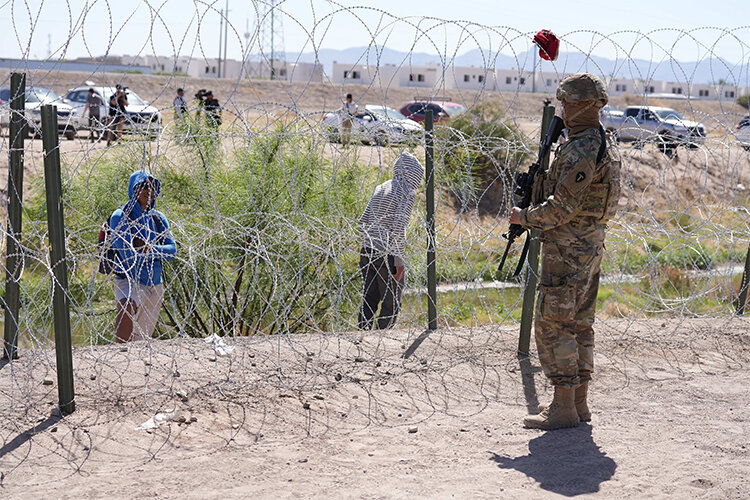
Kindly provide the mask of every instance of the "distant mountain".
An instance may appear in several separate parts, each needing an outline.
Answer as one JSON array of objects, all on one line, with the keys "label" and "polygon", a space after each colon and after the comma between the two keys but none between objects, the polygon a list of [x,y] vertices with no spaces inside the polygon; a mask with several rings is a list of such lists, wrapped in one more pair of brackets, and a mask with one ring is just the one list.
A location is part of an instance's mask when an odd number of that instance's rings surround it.
[{"label": "distant mountain", "polygon": [[[743,85],[748,77],[746,69],[739,65],[732,64],[720,58],[709,58],[699,61],[683,62],[672,59],[663,59],[651,61],[642,59],[629,59],[625,57],[609,58],[577,52],[561,53],[555,62],[541,61],[541,71],[568,73],[587,71],[600,75],[627,78],[640,78],[661,81],[674,81],[700,83],[716,83],[723,81],[729,84]],[[489,67],[499,69],[521,68],[531,70],[534,63],[533,52],[522,52],[515,55],[511,55],[479,49],[474,49],[460,55],[447,54],[439,55],[420,52],[409,53],[382,47],[371,47],[340,49],[322,49],[317,52],[317,59],[323,66],[326,73],[331,74],[333,63],[369,64],[418,65],[435,64],[440,65]],[[287,61],[316,62],[316,54],[312,52],[296,53],[286,52]]]}]

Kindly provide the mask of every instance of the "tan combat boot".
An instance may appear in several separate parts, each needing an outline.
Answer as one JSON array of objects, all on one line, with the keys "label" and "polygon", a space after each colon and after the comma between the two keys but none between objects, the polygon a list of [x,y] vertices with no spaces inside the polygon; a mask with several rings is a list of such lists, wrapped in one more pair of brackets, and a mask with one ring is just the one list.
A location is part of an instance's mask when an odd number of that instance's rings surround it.
[{"label": "tan combat boot", "polygon": [[551,430],[577,426],[580,422],[575,406],[575,388],[571,387],[567,387],[555,386],[555,391],[552,403],[539,414],[527,416],[523,421],[524,426],[530,428],[536,428],[546,430]]},{"label": "tan combat boot", "polygon": [[587,422],[591,420],[591,413],[587,405],[588,381],[586,381],[577,386],[575,390],[575,407],[578,415],[581,422]]},{"label": "tan combat boot", "polygon": [[[581,422],[587,422],[591,420],[591,413],[587,405],[588,381],[585,381],[575,388],[575,407]],[[539,411],[540,413],[544,412],[548,405],[539,405]]]}]

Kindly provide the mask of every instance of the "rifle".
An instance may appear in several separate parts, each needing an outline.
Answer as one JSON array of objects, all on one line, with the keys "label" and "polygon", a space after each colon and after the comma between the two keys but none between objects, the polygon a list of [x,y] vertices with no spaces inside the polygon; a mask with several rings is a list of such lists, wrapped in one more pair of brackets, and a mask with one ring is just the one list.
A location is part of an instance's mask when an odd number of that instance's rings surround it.
[{"label": "rifle", "polygon": [[[556,142],[565,127],[563,121],[559,116],[554,116],[551,122],[544,140],[540,146],[537,160],[529,167],[528,172],[523,172],[517,173],[515,179],[516,187],[514,193],[518,198],[519,202],[514,205],[522,209],[529,207],[531,203],[532,189],[537,172],[544,158],[548,153],[552,144]],[[516,238],[525,233],[526,229],[521,224],[511,224],[508,231],[503,235],[508,241],[500,263],[498,269],[498,273],[501,272],[507,257],[509,250]],[[514,278],[519,275],[527,255],[529,244],[529,237],[527,236],[521,255],[519,262],[513,275]]]}]

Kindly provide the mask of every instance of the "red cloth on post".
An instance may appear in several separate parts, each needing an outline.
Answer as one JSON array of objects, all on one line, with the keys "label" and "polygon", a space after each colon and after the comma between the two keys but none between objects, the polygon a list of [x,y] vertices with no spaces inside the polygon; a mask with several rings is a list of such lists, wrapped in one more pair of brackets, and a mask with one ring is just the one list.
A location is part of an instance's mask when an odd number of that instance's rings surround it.
[{"label": "red cloth on post", "polygon": [[542,59],[553,61],[557,59],[559,51],[559,40],[550,30],[543,29],[534,36],[533,41],[539,48],[539,54]]}]

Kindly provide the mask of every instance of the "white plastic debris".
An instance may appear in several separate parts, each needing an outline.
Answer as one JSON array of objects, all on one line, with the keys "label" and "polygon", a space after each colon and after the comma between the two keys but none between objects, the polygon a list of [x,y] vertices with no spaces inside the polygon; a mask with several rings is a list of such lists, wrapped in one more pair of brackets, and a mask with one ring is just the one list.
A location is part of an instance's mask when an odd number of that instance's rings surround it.
[{"label": "white plastic debris", "polygon": [[222,337],[219,336],[214,333],[209,336],[205,338],[205,342],[212,345],[213,348],[217,357],[225,357],[230,355],[234,349],[234,346],[230,346],[225,343]]},{"label": "white plastic debris", "polygon": [[148,430],[156,428],[161,425],[167,423],[175,418],[176,414],[175,409],[171,409],[153,416],[136,428],[136,430]]}]

